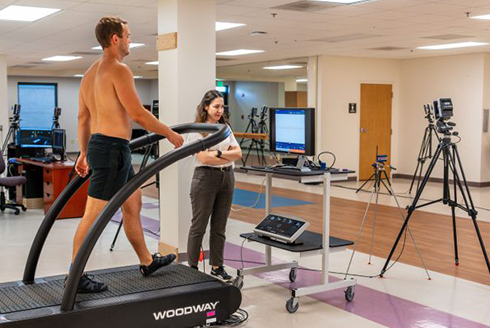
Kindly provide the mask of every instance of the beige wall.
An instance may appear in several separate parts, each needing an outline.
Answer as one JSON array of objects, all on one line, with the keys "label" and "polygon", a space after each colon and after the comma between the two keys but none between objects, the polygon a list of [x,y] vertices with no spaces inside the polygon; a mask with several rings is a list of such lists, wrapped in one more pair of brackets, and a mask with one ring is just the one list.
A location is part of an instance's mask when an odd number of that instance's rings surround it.
[{"label": "beige wall", "polygon": [[[396,125],[399,109],[400,61],[392,60],[320,56],[318,64],[318,107],[321,111],[321,125],[322,133],[321,140],[322,150],[332,151],[337,157],[336,167],[353,169],[358,171],[359,165],[359,142],[360,100],[360,83],[392,84],[394,93],[392,122],[393,133],[392,140],[392,163],[396,166],[397,151],[395,147],[397,138],[397,129]],[[357,114],[348,114],[348,103],[357,103]]]},{"label": "beige wall", "polygon": [[[483,93],[484,55],[480,54],[463,55],[407,60],[401,61],[401,108],[399,120],[400,136],[398,145],[399,151],[399,173],[412,174],[416,165],[416,161],[427,122],[424,117],[422,104],[428,103],[440,97],[448,97],[452,98],[454,109],[454,115],[452,121],[457,124],[454,130],[459,132],[462,139],[458,146],[459,151],[466,175],[469,181],[481,182],[480,170],[481,164],[481,138]],[[442,162],[435,169],[431,177],[442,178]],[[432,145],[438,145],[435,141]]]},{"label": "beige wall", "polygon": [[[463,137],[458,147],[468,181],[481,182],[490,181],[490,133],[482,133],[483,108],[490,108],[490,93],[484,90],[490,91],[490,55],[480,54],[437,57],[408,60],[394,60],[319,56],[318,108],[322,111],[321,122],[322,132],[321,137],[322,149],[334,152],[337,157],[336,167],[359,170],[359,144],[360,94],[360,83],[392,84],[394,93],[392,123],[392,164],[399,169],[395,173],[412,175],[415,169],[422,139],[427,122],[424,117],[423,105],[440,97],[452,97],[455,113],[452,121],[458,124],[455,129]],[[348,114],[348,105],[351,101],[358,104],[357,114]],[[442,177],[442,162],[436,168],[431,177]],[[433,141],[433,146],[437,147],[437,142]]]}]

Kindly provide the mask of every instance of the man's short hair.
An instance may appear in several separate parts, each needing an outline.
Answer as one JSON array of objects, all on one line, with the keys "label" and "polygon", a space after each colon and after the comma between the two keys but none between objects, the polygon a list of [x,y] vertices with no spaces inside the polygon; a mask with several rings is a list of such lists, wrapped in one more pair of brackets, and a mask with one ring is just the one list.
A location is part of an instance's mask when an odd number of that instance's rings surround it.
[{"label": "man's short hair", "polygon": [[117,17],[110,16],[106,16],[101,18],[96,26],[95,31],[96,38],[103,49],[108,48],[111,44],[111,37],[115,34],[119,37],[123,37],[123,24],[127,24],[127,21]]}]

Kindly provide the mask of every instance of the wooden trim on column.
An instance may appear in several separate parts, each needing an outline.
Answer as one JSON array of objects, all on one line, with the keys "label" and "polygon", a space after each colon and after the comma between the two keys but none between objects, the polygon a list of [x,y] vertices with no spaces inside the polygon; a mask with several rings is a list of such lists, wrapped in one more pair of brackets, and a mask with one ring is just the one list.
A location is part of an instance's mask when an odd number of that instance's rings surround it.
[{"label": "wooden trim on column", "polygon": [[172,33],[163,34],[158,36],[157,37],[156,47],[157,51],[166,50],[176,49],[177,48],[177,44],[178,36],[177,31]]},{"label": "wooden trim on column", "polygon": [[[467,181],[468,185],[468,186],[481,188],[490,186],[490,181],[484,182],[477,182]],[[394,178],[407,179],[411,180],[413,177],[413,175],[401,174],[397,173],[392,175],[393,177]],[[441,178],[434,178],[430,177],[429,182],[443,183],[443,179]],[[454,183],[452,179],[449,179],[450,183]]]}]

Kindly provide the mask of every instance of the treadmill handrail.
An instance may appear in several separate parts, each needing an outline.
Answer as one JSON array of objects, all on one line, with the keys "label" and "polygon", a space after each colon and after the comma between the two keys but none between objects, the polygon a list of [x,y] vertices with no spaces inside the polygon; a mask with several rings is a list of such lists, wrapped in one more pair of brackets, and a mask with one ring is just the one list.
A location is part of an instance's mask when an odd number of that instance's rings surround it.
[{"label": "treadmill handrail", "polygon": [[226,125],[206,124],[191,124],[186,127],[185,132],[199,132],[203,133],[216,132],[202,139],[193,142],[180,148],[171,151],[162,156],[142,170],[124,185],[110,200],[98,216],[85,237],[83,242],[70,269],[66,283],[60,310],[63,311],[69,311],[73,309],[77,293],[79,282],[91,253],[95,245],[106,226],[116,212],[129,197],[142,185],[151,177],[165,168],[179,160],[216,145],[227,138],[231,132],[230,128]]},{"label": "treadmill handrail", "polygon": [[[57,218],[68,202],[82,185],[89,179],[91,172],[84,178],[76,175],[58,197],[49,210],[39,228],[31,246],[24,270],[23,281],[26,285],[34,283],[36,270],[42,250],[49,234]],[[192,123],[180,124],[170,128],[177,133],[189,133],[193,132],[206,133],[216,132],[216,125]],[[164,139],[166,137],[153,133],[151,133],[134,139],[129,142],[130,149],[133,150],[144,147]]]}]

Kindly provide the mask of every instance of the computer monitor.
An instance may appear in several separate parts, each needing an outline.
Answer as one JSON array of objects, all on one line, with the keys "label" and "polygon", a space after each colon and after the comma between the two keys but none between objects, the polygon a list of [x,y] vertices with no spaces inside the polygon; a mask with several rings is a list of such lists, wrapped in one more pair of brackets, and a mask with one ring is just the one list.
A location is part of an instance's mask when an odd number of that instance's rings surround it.
[{"label": "computer monitor", "polygon": [[48,148],[52,147],[52,129],[18,129],[18,135],[17,142],[20,147],[25,148]]},{"label": "computer monitor", "polygon": [[270,127],[269,131],[270,145],[270,151],[275,152],[286,153],[307,156],[315,156],[315,115],[314,108],[269,108],[270,118]]},{"label": "computer monitor", "polygon": [[62,160],[64,159],[66,147],[66,133],[64,129],[53,129],[52,132],[52,150],[53,154],[57,154],[60,155]]}]

